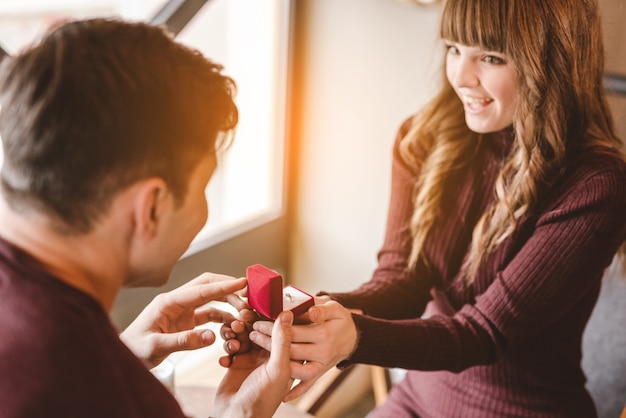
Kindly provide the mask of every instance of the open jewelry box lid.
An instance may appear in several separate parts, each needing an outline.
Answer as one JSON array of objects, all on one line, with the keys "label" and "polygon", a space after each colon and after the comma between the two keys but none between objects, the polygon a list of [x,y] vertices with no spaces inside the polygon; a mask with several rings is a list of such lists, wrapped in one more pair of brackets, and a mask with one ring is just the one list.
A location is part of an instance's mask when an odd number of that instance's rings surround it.
[{"label": "open jewelry box lid", "polygon": [[274,320],[284,310],[291,310],[294,314],[294,316],[298,316],[306,312],[310,307],[314,305],[314,300],[312,296],[293,286],[287,286],[283,288],[283,279],[281,275],[274,271],[260,264],[255,264],[247,268],[246,272],[246,276],[248,280],[248,304],[259,313],[266,317]]}]

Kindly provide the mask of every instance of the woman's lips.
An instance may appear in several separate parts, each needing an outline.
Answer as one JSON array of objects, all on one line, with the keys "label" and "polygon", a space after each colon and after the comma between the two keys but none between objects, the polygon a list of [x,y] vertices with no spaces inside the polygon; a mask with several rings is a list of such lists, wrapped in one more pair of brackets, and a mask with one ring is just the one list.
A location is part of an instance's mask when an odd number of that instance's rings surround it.
[{"label": "woman's lips", "polygon": [[462,95],[462,100],[466,109],[474,113],[478,113],[490,105],[493,101],[493,99],[480,97]]}]

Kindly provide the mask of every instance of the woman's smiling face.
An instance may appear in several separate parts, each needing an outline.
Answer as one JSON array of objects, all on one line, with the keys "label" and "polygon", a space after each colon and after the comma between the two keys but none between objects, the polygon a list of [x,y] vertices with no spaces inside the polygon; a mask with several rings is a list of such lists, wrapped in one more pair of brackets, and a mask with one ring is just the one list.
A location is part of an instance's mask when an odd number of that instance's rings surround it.
[{"label": "woman's smiling face", "polygon": [[499,131],[511,125],[516,109],[516,100],[519,84],[517,73],[515,67],[511,61],[505,54],[491,51],[486,51],[479,47],[472,47],[453,42],[445,41],[448,48],[446,58],[446,74],[449,81],[464,105],[467,126],[473,131],[479,133],[486,133]]}]

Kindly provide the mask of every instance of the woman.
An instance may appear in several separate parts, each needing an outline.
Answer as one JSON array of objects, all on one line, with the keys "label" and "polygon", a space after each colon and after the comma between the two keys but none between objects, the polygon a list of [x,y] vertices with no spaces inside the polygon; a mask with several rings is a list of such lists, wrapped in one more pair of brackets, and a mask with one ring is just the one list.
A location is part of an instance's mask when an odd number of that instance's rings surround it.
[{"label": "woman", "polygon": [[[439,93],[430,104],[401,127],[394,150],[393,184],[386,236],[372,280],[350,293],[326,293],[308,313],[311,324],[294,326],[291,359],[305,361],[293,377],[303,381],[291,391],[289,399],[302,394],[327,368],[362,363],[410,369],[404,381],[393,388],[386,403],[371,414],[375,417],[594,417],[596,413],[580,366],[582,333],[596,301],[604,271],[618,251],[623,255],[626,236],[626,163],[620,140],[616,137],[602,87],[603,48],[596,0],[448,0],[443,9],[441,35],[447,48],[444,81]],[[251,340],[267,347],[267,338],[252,332]],[[269,324],[254,327],[268,333]]]}]

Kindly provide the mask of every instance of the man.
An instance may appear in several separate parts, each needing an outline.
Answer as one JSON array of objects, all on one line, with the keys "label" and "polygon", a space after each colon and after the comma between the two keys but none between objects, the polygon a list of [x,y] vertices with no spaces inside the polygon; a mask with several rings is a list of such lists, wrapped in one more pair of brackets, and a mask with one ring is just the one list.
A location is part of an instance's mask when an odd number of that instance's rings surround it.
[{"label": "man", "polygon": [[[174,265],[209,216],[204,191],[217,163],[217,153],[224,148],[237,120],[237,109],[232,99],[235,83],[221,73],[221,67],[171,39],[163,30],[145,24],[99,19],[68,23],[48,33],[38,44],[2,62],[0,73],[0,129],[4,150],[4,163],[1,174],[0,239],[0,417],[183,417],[176,400],[148,371],[173,351],[211,345],[216,337],[210,332],[193,330],[195,325],[211,320],[228,323],[235,318],[225,312],[197,308],[211,300],[226,300],[246,286],[246,280],[207,273],[176,290],[157,297],[125,332],[121,341],[107,316],[121,287],[164,284]],[[290,382],[289,355],[291,314],[285,313],[276,321],[272,334],[279,336],[270,356],[260,350],[234,358],[219,391],[214,416],[269,417],[286,394]]]}]

